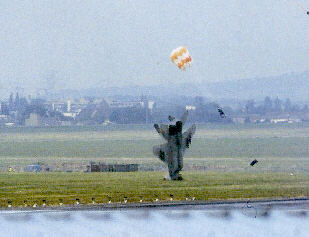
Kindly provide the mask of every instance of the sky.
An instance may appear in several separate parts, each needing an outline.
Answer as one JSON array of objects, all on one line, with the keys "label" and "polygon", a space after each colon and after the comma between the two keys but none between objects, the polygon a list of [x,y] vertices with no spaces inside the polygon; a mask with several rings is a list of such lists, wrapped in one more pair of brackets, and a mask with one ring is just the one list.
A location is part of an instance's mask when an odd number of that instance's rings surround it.
[{"label": "sky", "polygon": [[[143,0],[90,0],[86,1],[70,0],[26,0],[22,1],[2,0],[0,4],[0,94],[16,88],[35,89],[77,89],[99,87],[138,85],[155,85],[192,82],[201,83],[237,79],[262,77],[309,70],[309,17],[296,1],[309,10],[309,1],[305,0],[181,0],[155,0],[151,1]],[[184,72],[171,63],[169,57],[171,50],[183,45],[187,47],[193,59],[192,67]]]}]

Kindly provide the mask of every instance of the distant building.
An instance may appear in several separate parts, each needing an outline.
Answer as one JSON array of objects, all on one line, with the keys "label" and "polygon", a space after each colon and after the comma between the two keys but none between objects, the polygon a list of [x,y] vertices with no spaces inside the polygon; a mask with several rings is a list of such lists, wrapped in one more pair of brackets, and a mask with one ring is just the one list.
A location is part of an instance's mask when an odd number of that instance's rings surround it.
[{"label": "distant building", "polygon": [[71,102],[69,99],[67,102],[67,109],[66,107],[68,114],[71,110]]},{"label": "distant building", "polygon": [[11,127],[15,125],[16,124],[12,122],[8,122],[4,124],[6,125],[4,126]]},{"label": "distant building", "polygon": [[278,123],[288,123],[289,119],[287,118],[278,118],[274,119],[271,119],[270,122],[275,124]]},{"label": "distant building", "polygon": [[155,102],[151,100],[149,100],[148,103],[148,108],[151,110],[154,108]]},{"label": "distant building", "polygon": [[196,110],[196,106],[190,105],[186,105],[185,108],[187,110],[192,111]]},{"label": "distant building", "polygon": [[153,109],[155,102],[151,100],[149,100],[145,97],[141,96],[143,97],[139,100],[134,100],[122,101],[114,100],[108,101],[107,99],[107,102],[110,108],[131,108],[135,107],[140,108],[144,108],[146,107],[151,110]]},{"label": "distant building", "polygon": [[32,165],[27,165],[26,169],[24,170],[27,172],[40,172],[42,169],[40,165],[38,164],[34,164]]},{"label": "distant building", "polygon": [[77,116],[77,113],[65,112],[67,113],[63,113],[64,118],[65,117],[74,118]]},{"label": "distant building", "polygon": [[280,123],[297,123],[301,122],[301,119],[297,118],[278,118],[276,119],[271,119],[270,122],[275,124]]},{"label": "distant building", "polygon": [[90,162],[90,165],[88,166],[90,170],[87,171],[94,172],[133,172],[138,171],[138,164],[111,164],[99,163],[97,164],[93,162]]},{"label": "distant building", "polygon": [[42,119],[40,115],[36,113],[31,113],[28,119],[25,119],[25,126],[29,126],[33,127],[42,126]]},{"label": "distant building", "polygon": [[110,102],[109,103],[110,108],[122,108],[139,107],[143,107],[144,105],[145,104],[141,101],[116,101],[114,100]]},{"label": "distant building", "polygon": [[46,108],[50,111],[58,112],[62,114],[65,117],[71,118],[75,119],[78,114],[85,108],[87,107],[88,103],[88,101],[83,99],[78,100],[80,101],[73,101],[69,100],[65,101],[49,101],[46,103],[45,104]]}]

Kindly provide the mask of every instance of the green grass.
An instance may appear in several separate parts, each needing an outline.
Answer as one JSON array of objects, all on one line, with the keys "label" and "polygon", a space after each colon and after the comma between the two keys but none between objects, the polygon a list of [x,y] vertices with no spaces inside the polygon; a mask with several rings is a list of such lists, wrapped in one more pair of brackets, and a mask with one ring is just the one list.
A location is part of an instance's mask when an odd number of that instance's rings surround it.
[{"label": "green grass", "polygon": [[[23,158],[40,157],[57,157],[61,158],[68,157],[95,158],[138,158],[153,157],[152,150],[153,145],[160,144],[164,142],[155,131],[153,128],[145,125],[132,125],[132,128],[127,125],[118,125],[118,128],[93,127],[79,128],[81,127],[53,128],[23,128],[1,131],[0,135],[0,157],[19,157]],[[285,127],[274,125],[268,125],[268,127],[257,127],[257,125],[250,125],[237,127],[236,125],[215,125],[211,128],[210,125],[198,125],[196,135],[193,137],[192,146],[186,153],[186,157],[197,158],[230,158],[247,157],[309,157],[309,126],[305,125],[290,125]]]},{"label": "green grass", "polygon": [[[77,171],[84,170],[91,160],[98,162],[110,162],[114,163],[131,162],[138,163],[145,167],[163,166],[152,154],[152,146],[164,142],[150,125],[116,125],[111,127],[94,126],[86,127],[22,128],[8,128],[0,130],[0,171],[6,171],[10,165],[18,171],[22,171],[26,165],[39,162],[58,171],[73,170]],[[211,170],[224,171],[241,171],[255,158],[261,161],[258,165],[260,171],[275,171],[308,172],[309,146],[309,124],[297,124],[275,125],[268,124],[254,125],[224,125],[199,124],[195,135],[192,141],[192,145],[185,155],[185,169],[189,166],[205,166]]]},{"label": "green grass", "polygon": [[4,173],[0,174],[0,206],[7,206],[8,200],[12,201],[12,206],[18,206],[23,205],[25,199],[30,206],[36,203],[42,205],[42,199],[46,199],[48,205],[58,205],[61,198],[64,204],[74,204],[76,199],[79,198],[81,203],[86,204],[91,203],[91,198],[94,197],[97,203],[107,203],[110,198],[112,202],[121,202],[126,195],[128,202],[138,202],[141,196],[144,201],[151,202],[156,198],[166,201],[170,198],[170,194],[173,194],[173,200],[185,200],[186,197],[190,198],[194,197],[198,200],[224,200],[229,199],[274,198],[309,197],[309,175],[295,175],[291,176],[285,173],[275,173],[253,174],[243,173],[183,172],[184,181],[163,181],[163,172],[137,172],[135,173],[42,173],[37,174],[27,173]]},{"label": "green grass", "polygon": [[[80,157],[93,158],[97,157],[118,158],[126,157],[133,158],[138,158],[153,157],[152,150],[153,145],[163,143],[160,139],[137,140],[124,138],[120,140],[105,139],[99,140],[67,140],[63,141],[55,139],[51,139],[38,141],[31,141],[26,140],[22,141],[2,141],[0,144],[0,157]],[[190,149],[186,152],[186,156],[194,158],[217,157],[233,157],[231,158],[241,157],[309,157],[309,137],[307,138],[220,138],[216,139],[202,138],[194,138]]]},{"label": "green grass", "polygon": [[[80,199],[82,203],[90,203],[93,196],[98,203],[105,203],[111,198],[113,202],[121,202],[126,195],[129,202],[136,202],[142,196],[145,201],[152,201],[157,197],[161,200],[168,200],[173,193],[175,200],[183,200],[187,197],[195,197],[200,200],[216,200],[257,198],[304,197],[309,197],[309,124],[266,125],[217,125],[206,124],[197,126],[197,131],[192,141],[192,145],[186,154],[184,161],[185,169],[190,170],[203,169],[207,172],[199,172],[185,171],[183,175],[185,179],[183,182],[162,182],[163,172],[113,173],[87,173],[75,172],[71,173],[57,172],[32,173],[0,172],[0,206],[7,206],[7,200],[11,200],[14,206],[22,205],[25,199],[30,204],[37,203],[42,205],[42,199],[46,199],[48,204],[58,204],[61,198],[65,204],[73,204],[76,198]],[[49,167],[57,171],[80,171],[85,170],[90,161],[113,163],[138,163],[142,167],[164,167],[163,163],[152,155],[152,146],[164,142],[150,125],[116,125],[109,127],[95,126],[89,127],[21,128],[0,128],[0,170],[5,172],[10,165],[17,171],[22,171],[29,164],[40,162],[43,167]],[[260,161],[253,168],[248,164],[255,158]]]}]

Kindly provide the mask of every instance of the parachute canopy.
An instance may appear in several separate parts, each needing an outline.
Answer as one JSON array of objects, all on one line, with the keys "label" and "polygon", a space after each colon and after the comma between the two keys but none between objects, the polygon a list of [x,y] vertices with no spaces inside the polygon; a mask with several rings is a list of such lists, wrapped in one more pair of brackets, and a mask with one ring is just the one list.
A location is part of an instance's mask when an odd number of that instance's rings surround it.
[{"label": "parachute canopy", "polygon": [[191,65],[192,60],[190,55],[189,52],[186,47],[182,46],[175,49],[171,52],[170,57],[171,61],[178,66],[179,69],[184,70]]}]

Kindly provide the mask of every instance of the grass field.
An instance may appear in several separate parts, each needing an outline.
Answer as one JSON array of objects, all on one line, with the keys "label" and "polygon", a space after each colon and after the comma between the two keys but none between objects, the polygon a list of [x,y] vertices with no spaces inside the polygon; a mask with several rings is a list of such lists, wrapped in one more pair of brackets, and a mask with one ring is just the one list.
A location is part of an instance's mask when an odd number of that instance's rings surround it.
[{"label": "grass field", "polygon": [[211,200],[276,198],[305,197],[309,196],[309,175],[295,175],[291,176],[287,174],[277,173],[259,174],[237,173],[191,172],[184,172],[183,176],[185,180],[181,182],[165,181],[162,180],[163,172],[138,172],[134,173],[42,173],[38,174],[24,173],[4,173],[0,174],[0,206],[5,207],[10,199],[13,206],[22,206],[25,200],[29,206],[35,203],[42,206],[42,200],[45,199],[48,205],[59,205],[60,198],[63,203],[73,205],[78,197],[81,204],[90,204],[93,197],[97,203],[106,203],[110,200],[113,202],[123,202],[125,196],[129,202],[138,202],[141,198],[146,202],[152,202],[157,198],[161,201],[169,201],[171,193],[173,196],[173,200],[183,200],[194,197],[198,200]]},{"label": "grass field", "polygon": [[[22,205],[25,199],[30,203],[42,204],[42,199],[46,199],[48,204],[58,204],[61,198],[65,204],[73,204],[78,197],[82,203],[90,203],[93,196],[98,203],[105,203],[110,199],[114,202],[121,202],[126,195],[129,202],[138,201],[142,196],[145,201],[153,201],[156,197],[162,200],[168,200],[173,193],[174,200],[184,200],[193,196],[200,200],[294,197],[309,197],[309,124],[267,125],[206,125],[197,125],[197,131],[192,141],[192,145],[186,154],[184,160],[184,174],[185,180],[181,182],[163,182],[162,178],[166,167],[152,153],[152,146],[164,142],[150,125],[120,125],[108,127],[68,127],[46,128],[0,128],[0,191],[0,206],[7,206],[7,201],[11,200],[14,206]],[[76,172],[68,173],[64,171],[81,171],[85,170],[90,161],[112,163],[138,163],[141,170],[153,169],[158,171],[152,172],[122,173],[90,173]],[[51,171],[62,171],[64,172],[20,173],[29,164],[38,162],[44,167],[51,167]],[[259,163],[252,167],[248,164],[254,159],[258,159]],[[16,172],[6,173],[8,167],[13,167]]]},{"label": "grass field", "polygon": [[[124,126],[124,129],[114,130],[101,130],[93,131],[91,126],[88,130],[80,131],[75,131],[70,128],[66,131],[59,130],[59,128],[46,128],[29,130],[27,127],[16,132],[17,129],[1,131],[0,144],[0,157],[76,157],[95,158],[99,157],[114,158],[138,158],[153,157],[152,152],[152,146],[164,142],[155,131],[150,127],[142,127],[137,130]],[[255,126],[249,127],[242,127],[222,125],[221,127],[208,127],[204,125],[199,125],[193,139],[192,146],[187,153],[187,157],[195,158],[216,157],[282,157],[309,157],[309,126],[297,127],[286,126],[288,127],[275,126],[264,128],[260,128]]]},{"label": "grass field", "polygon": [[[18,170],[22,170],[28,164],[39,162],[58,171],[73,170],[84,170],[90,160],[115,163],[132,162],[138,163],[147,168],[164,166],[152,155],[152,146],[164,142],[150,125],[115,125],[110,127],[68,127],[46,128],[7,128],[0,130],[0,170],[5,171],[10,166]],[[309,172],[309,124],[265,125],[206,125],[197,125],[197,131],[193,139],[191,148],[187,152],[185,158],[185,168],[204,166],[212,170],[235,171],[247,167],[249,162],[255,158],[262,161],[259,165],[262,171],[278,171]]]},{"label": "grass field", "polygon": [[[11,141],[1,141],[0,146],[0,157],[77,157],[94,158],[98,157],[115,158],[139,158],[152,157],[152,149],[153,145],[163,143],[163,141],[154,138],[145,140],[139,139],[126,139],[124,134],[122,139],[116,140],[106,138],[101,140],[93,139],[61,140],[56,138],[36,140],[30,138],[22,141],[15,140]],[[286,138],[194,138],[191,148],[187,153],[187,157],[195,158],[216,157],[233,157],[231,158],[241,157],[305,157],[309,155],[309,138],[288,137]]]}]

